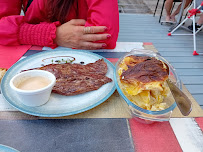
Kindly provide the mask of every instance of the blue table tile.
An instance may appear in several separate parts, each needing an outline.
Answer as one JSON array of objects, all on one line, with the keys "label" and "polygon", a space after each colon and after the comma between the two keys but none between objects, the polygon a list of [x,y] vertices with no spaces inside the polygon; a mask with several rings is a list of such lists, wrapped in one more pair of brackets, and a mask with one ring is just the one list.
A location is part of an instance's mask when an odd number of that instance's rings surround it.
[{"label": "blue table tile", "polygon": [[0,120],[0,144],[8,145],[22,152],[58,152],[134,152],[133,143],[129,133],[126,119],[63,119],[54,119],[52,120]]}]

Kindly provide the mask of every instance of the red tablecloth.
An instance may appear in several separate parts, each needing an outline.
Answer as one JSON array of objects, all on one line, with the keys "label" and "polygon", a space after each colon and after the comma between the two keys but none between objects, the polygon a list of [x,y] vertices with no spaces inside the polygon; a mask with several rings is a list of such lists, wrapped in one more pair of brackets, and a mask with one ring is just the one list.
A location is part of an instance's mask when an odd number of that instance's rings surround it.
[{"label": "red tablecloth", "polygon": [[12,46],[4,46],[0,45],[0,68],[7,68],[7,69],[9,68],[20,59],[23,55],[31,46],[32,45],[28,45]]}]

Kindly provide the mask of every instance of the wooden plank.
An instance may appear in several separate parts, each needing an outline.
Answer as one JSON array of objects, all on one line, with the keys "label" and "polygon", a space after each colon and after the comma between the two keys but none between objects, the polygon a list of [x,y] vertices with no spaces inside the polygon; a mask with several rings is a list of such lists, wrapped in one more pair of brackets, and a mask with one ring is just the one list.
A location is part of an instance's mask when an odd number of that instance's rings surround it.
[{"label": "wooden plank", "polygon": [[[153,26],[155,26],[156,25],[157,27],[157,21],[152,18],[147,18],[149,19],[143,19],[142,22],[137,22],[137,24],[131,25],[133,24],[127,26],[129,27],[136,26],[140,27],[137,25],[142,25],[148,27],[149,27],[149,25],[149,24],[142,24],[145,23],[150,23],[148,22],[152,23],[150,25],[151,26],[152,25]],[[125,21],[124,22],[120,22],[120,25],[127,25],[129,21],[130,22],[135,22],[131,20],[128,20],[124,19]],[[162,29],[161,29],[159,30],[164,30]],[[160,26],[159,24],[158,26]],[[167,28],[166,26],[165,28]],[[157,30],[156,28],[155,30]]]},{"label": "wooden plank", "polygon": [[[191,42],[186,44],[182,43],[177,43],[175,44],[173,43],[168,43],[168,46],[169,47],[174,47],[172,46],[175,45],[176,45],[176,48],[183,48],[181,47],[186,48],[193,46],[193,43]],[[156,48],[157,47],[163,48],[164,47],[165,49],[166,45],[167,44],[161,43],[160,44],[156,44]],[[197,46],[202,47],[203,45],[201,43],[197,43]],[[170,44],[173,45],[171,46],[169,44]]]},{"label": "wooden plank", "polygon": [[[195,63],[193,62],[198,63],[203,63],[203,56],[197,56],[189,57],[191,56],[187,57],[183,57],[179,56],[181,57],[174,56],[170,57],[172,56],[166,57],[168,56],[165,57],[164,55],[165,59],[166,59],[171,63],[175,63],[173,62],[180,63],[178,62],[183,63]],[[163,53],[161,51],[158,52]]]},{"label": "wooden plank", "polygon": [[[134,26],[130,27],[128,27],[127,31],[125,31],[125,27],[127,26],[124,25],[120,25],[120,27],[124,27],[120,29],[120,34],[127,35],[134,34],[145,35],[143,36],[148,35],[150,34],[148,32],[150,32],[155,34],[157,35],[152,35],[150,36],[154,36],[153,39],[160,38],[162,36],[163,39],[169,39],[173,40],[175,39],[182,40],[180,39],[184,40],[183,39],[189,42],[189,40],[192,40],[193,39],[192,35],[180,36],[168,36],[168,29],[170,28],[167,28],[163,30],[145,30],[145,28],[147,29],[148,28],[146,25],[146,27],[142,27],[142,28]],[[196,37],[198,41],[199,40],[202,38],[202,35],[198,36],[200,37]],[[183,32],[180,34],[190,34],[192,33],[187,33]],[[143,33],[142,31],[148,31]],[[156,27],[151,27],[154,28],[158,28]],[[130,24],[134,24],[136,23],[132,23]],[[141,24],[140,26],[142,26]],[[160,28],[162,28],[161,26]],[[134,33],[135,32],[137,33]]]},{"label": "wooden plank", "polygon": [[[159,48],[159,52],[183,52],[181,53],[187,52],[187,51],[191,53],[193,51],[193,47],[191,46],[192,47],[184,48],[179,48],[173,47],[169,48],[165,47],[167,48]],[[192,56],[192,55],[189,57],[194,58],[199,58],[203,59],[203,56]],[[174,56],[172,57],[177,57],[175,56]]]},{"label": "wooden plank", "polygon": [[171,57],[175,56],[182,57],[191,57],[193,52],[193,49],[189,50],[191,51],[185,51],[184,53],[182,52],[160,52],[162,56],[166,57],[171,56]]},{"label": "wooden plank", "polygon": [[[192,32],[188,32],[186,33],[186,32],[182,30],[182,31],[178,33],[180,34],[190,34],[188,35],[184,35],[186,36],[180,35],[178,35],[168,36],[168,29],[171,27],[163,28],[160,26],[161,27],[158,27],[162,29],[158,29],[156,24],[155,23],[151,25],[151,22],[150,25],[150,29],[149,27],[148,29],[149,25],[143,25],[143,23],[139,25],[139,24],[136,23],[136,24],[132,22],[131,25],[132,26],[127,26],[128,25],[126,24],[120,24],[120,27],[127,27],[125,26],[129,27],[128,28],[126,32],[125,28],[120,29],[120,32],[123,32],[124,34],[129,35],[130,33],[130,31],[137,31],[137,33],[144,35],[150,34],[148,33],[150,32],[156,34],[155,36],[159,37],[161,36],[165,36],[162,38],[167,38],[172,40],[173,39],[181,39],[183,38],[189,40],[189,39],[193,39],[192,34]],[[199,34],[201,35],[197,35],[200,37],[196,37],[197,39],[197,40],[201,38],[202,38],[203,35]],[[142,33],[142,31],[147,31],[144,33]],[[147,21],[145,24],[149,24]],[[158,33],[159,31],[159,35]],[[125,33],[124,32],[125,30]]]},{"label": "wooden plank", "polygon": [[193,68],[198,69],[203,69],[203,63],[191,63],[193,64],[189,63],[181,63],[173,62],[172,65],[176,68],[186,68],[184,69],[191,68],[189,69]]},{"label": "wooden plank", "polygon": [[[152,42],[154,46],[159,50],[162,49],[162,50],[164,49],[168,49],[169,52],[171,48],[172,49],[177,49],[173,51],[179,52],[179,50],[185,49],[182,51],[188,51],[193,52],[194,49],[193,46],[192,42],[190,47],[188,46],[189,47],[184,47],[184,43],[182,43],[183,45],[182,47],[178,47],[174,46],[174,43],[168,43],[165,47],[164,45],[163,47],[158,46],[160,47],[155,46],[159,43],[164,43],[171,40],[166,39],[166,40],[159,38],[155,38],[154,37],[153,42],[152,41],[153,36],[145,36],[136,34],[132,35],[134,34],[130,35],[122,35],[122,38],[118,38],[119,43],[120,42]],[[197,46],[197,50],[199,51],[203,51],[203,49],[199,46]],[[129,37],[134,37],[133,39]],[[171,46],[167,46],[168,44],[169,45]],[[178,41],[177,39],[176,41]]]},{"label": "wooden plank", "polygon": [[[171,40],[168,38],[161,36],[152,36],[156,34],[151,35],[153,34],[140,34],[136,31],[130,31],[134,33],[124,34],[123,33],[122,35],[121,30],[119,36],[122,36],[122,38],[119,37],[119,38],[121,42],[125,40],[127,37],[130,41],[135,42],[144,42],[149,41],[147,42],[152,42],[155,46],[160,43],[167,43],[168,40],[168,43],[167,45],[160,47],[161,48],[176,48],[176,47],[173,42],[181,41],[178,43],[182,43],[182,44],[186,43],[190,43],[191,44],[187,46],[190,48],[194,48],[193,47],[192,39],[184,38],[184,37],[180,39],[175,39]],[[202,43],[201,42],[201,40],[197,39],[197,44],[198,44],[197,47],[199,47],[198,45],[202,45],[198,43]],[[157,40],[160,40],[158,43]],[[171,44],[170,47],[168,44]],[[146,31],[141,31],[144,32]],[[133,40],[132,38],[133,36]],[[186,42],[183,42],[184,41]],[[183,46],[184,48],[184,45]]]},{"label": "wooden plank", "polygon": [[203,93],[201,94],[195,94],[191,95],[195,98],[195,100],[199,101],[198,104],[199,102],[200,106],[203,106]]},{"label": "wooden plank", "polygon": [[185,85],[189,84],[190,85],[203,85],[203,76],[180,76],[181,79]]},{"label": "wooden plank", "polygon": [[198,94],[196,93],[201,94],[203,93],[203,85],[185,85],[191,94]]},{"label": "wooden plank", "polygon": [[[167,30],[169,29],[161,30],[149,30],[145,29],[145,27],[140,28],[141,27],[131,26],[133,27],[128,27],[127,31],[126,32],[124,28],[122,29],[120,29],[120,33],[124,35],[136,34],[143,35],[148,35],[149,37],[149,33],[153,33],[157,35],[153,35],[156,36],[152,39],[159,38],[162,36],[163,39],[172,39],[170,40],[179,39],[184,39],[188,41],[192,39],[192,34],[190,37],[190,35],[186,37],[187,36],[181,36],[177,37],[173,36],[174,37],[168,36],[168,32]],[[120,25],[121,28],[122,26],[125,27],[125,25]],[[201,39],[197,37],[197,40],[199,40]],[[142,31],[147,31],[143,33]],[[151,27],[154,28],[158,28],[156,27]],[[132,33],[132,32],[136,32],[137,33]],[[190,34],[192,33],[188,33],[186,34]],[[156,33],[160,32],[159,33],[159,34]],[[142,26],[141,24],[140,26]],[[153,36],[152,34],[151,36]],[[147,25],[146,27],[147,28]],[[202,39],[202,36],[201,37]]]},{"label": "wooden plank", "polygon": [[177,72],[180,77],[181,75],[184,76],[191,76],[189,75],[194,76],[203,76],[203,70],[201,69],[192,69],[186,68],[188,69],[183,69],[179,68],[181,69],[176,69]]},{"label": "wooden plank", "polygon": [[[143,42],[139,39],[150,39],[149,43],[150,42],[153,42],[153,44],[156,42],[158,41],[156,40],[161,40],[158,44],[157,42],[155,46],[157,45],[158,46],[161,48],[168,48],[169,45],[168,44],[170,44],[171,44],[170,48],[176,48],[175,43],[177,43],[178,40],[180,42],[178,43],[184,44],[183,40],[184,41],[184,38],[183,38],[179,40],[180,39],[176,39],[170,40],[169,38],[165,38],[162,36],[154,36],[151,34],[145,34],[139,33],[135,31],[134,33],[125,34],[125,35],[121,33],[120,32],[119,36],[122,36],[123,41],[127,36],[128,38],[135,36],[133,39],[131,38],[131,41],[138,42]],[[191,44],[186,47],[192,48],[193,47],[192,38],[189,42],[188,38],[186,41],[185,39],[185,42],[187,42]],[[160,46],[161,44],[159,43],[167,43],[167,44],[167,45]],[[197,40],[197,44],[201,43],[201,40]],[[144,40],[145,42],[147,41],[145,40]],[[169,41],[168,43],[166,42]],[[131,32],[133,32],[132,30]],[[143,32],[145,32],[144,30]],[[152,40],[153,38],[153,41]],[[183,46],[184,48],[184,45]]]}]

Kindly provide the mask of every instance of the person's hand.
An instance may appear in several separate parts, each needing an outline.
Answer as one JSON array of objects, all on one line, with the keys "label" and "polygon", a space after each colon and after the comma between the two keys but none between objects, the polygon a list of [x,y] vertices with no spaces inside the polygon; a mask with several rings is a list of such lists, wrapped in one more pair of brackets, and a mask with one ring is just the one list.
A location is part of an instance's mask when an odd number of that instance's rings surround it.
[{"label": "person's hand", "polygon": [[53,41],[56,43],[60,46],[72,48],[83,49],[88,49],[88,50],[105,48],[107,44],[103,43],[95,42],[96,41],[105,40],[111,37],[111,35],[106,33],[104,34],[100,34],[107,30],[107,27],[103,26],[96,26],[86,27],[84,26],[86,21],[82,19],[72,19],[72,20],[63,24],[58,27],[57,26],[56,35],[56,39]]}]

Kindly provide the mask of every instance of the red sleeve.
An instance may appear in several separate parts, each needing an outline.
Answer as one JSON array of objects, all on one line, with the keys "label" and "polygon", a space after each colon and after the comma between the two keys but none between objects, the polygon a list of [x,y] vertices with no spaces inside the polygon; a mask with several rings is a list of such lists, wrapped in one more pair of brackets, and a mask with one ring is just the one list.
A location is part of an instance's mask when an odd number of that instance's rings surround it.
[{"label": "red sleeve", "polygon": [[111,34],[111,38],[107,40],[106,40],[103,42],[107,44],[107,49],[114,49],[116,45],[117,37],[118,39],[119,27],[119,16],[118,5],[117,0],[85,0],[87,1],[88,9],[88,14],[87,19],[86,26],[107,26],[108,30],[107,32],[110,34]]},{"label": "red sleeve", "polygon": [[35,45],[46,46],[54,48],[57,46],[53,41],[54,40],[56,36],[55,31],[56,33],[56,28],[59,24],[58,22],[52,23],[46,23],[46,22],[38,24],[29,24],[25,22],[25,17],[20,15],[22,3],[21,4],[21,0],[11,0],[13,1],[7,0],[0,0],[0,7],[1,5],[0,14],[0,45],[13,45],[28,44]]}]

